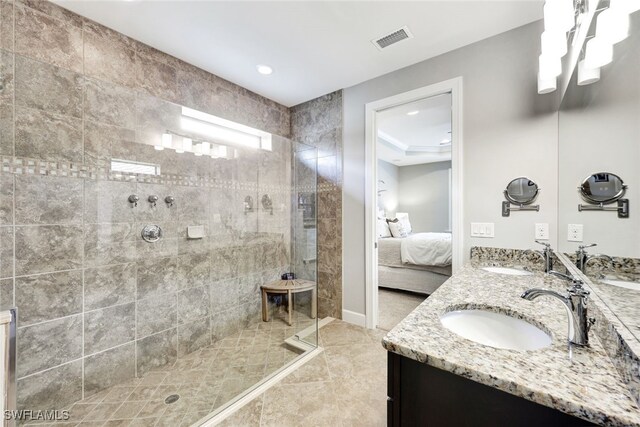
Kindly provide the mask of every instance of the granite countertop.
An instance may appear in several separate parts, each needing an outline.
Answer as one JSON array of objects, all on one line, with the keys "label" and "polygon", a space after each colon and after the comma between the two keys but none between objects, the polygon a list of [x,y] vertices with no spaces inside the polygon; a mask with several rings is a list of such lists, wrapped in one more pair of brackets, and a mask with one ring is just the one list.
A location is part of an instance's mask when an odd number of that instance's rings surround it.
[{"label": "granite countertop", "polygon": [[[545,296],[529,302],[519,297],[523,291],[537,286],[563,292],[567,287],[567,282],[542,273],[535,273],[531,276],[514,276],[492,273],[467,265],[443,285],[384,337],[382,343],[387,350],[415,360],[561,411],[597,424],[616,426],[640,426],[640,410],[597,338],[591,332],[589,348],[573,348],[573,356],[570,361],[566,340],[568,324],[567,313],[561,302]],[[465,307],[487,309],[511,314],[530,321],[552,334],[553,342],[550,347],[532,351],[520,351],[492,348],[465,339],[441,326],[440,316],[448,311]]]}]

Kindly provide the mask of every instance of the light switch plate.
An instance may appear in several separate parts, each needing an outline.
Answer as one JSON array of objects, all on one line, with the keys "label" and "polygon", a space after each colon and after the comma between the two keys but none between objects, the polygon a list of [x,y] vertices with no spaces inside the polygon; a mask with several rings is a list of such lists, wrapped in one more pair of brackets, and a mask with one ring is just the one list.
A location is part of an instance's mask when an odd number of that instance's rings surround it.
[{"label": "light switch plate", "polygon": [[492,238],[494,237],[494,223],[471,223],[471,237]]},{"label": "light switch plate", "polygon": [[549,238],[549,224],[547,223],[536,223],[535,226],[535,239],[544,240],[548,240]]},{"label": "light switch plate", "polygon": [[569,224],[568,227],[568,234],[567,239],[568,241],[577,242],[582,242],[583,240],[583,225],[581,224]]}]

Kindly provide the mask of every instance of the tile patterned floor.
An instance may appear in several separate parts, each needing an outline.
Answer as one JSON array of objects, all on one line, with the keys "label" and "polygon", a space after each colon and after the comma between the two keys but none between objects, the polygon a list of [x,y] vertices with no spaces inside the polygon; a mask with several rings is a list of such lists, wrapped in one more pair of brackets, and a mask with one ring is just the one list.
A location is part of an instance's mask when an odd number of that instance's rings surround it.
[{"label": "tile patterned floor", "polygon": [[[284,347],[281,341],[292,334],[292,330],[282,323],[257,324],[208,348],[196,352],[170,367],[150,373],[144,377],[106,390],[71,407],[72,420],[56,425],[91,427],[138,426],[171,427],[188,426],[195,423],[218,407],[297,356],[297,353]],[[381,330],[369,330],[339,320],[335,320],[319,329],[319,342],[324,351],[224,421],[221,425],[237,427],[290,426],[373,427],[386,425],[386,352],[379,343],[386,332]],[[170,406],[164,403],[166,396],[178,393],[181,398]]]},{"label": "tile patterned floor", "polygon": [[394,327],[418,306],[422,303],[427,296],[409,292],[379,288],[378,299],[379,312],[378,313],[378,328],[383,330],[390,331]]},{"label": "tile patterned floor", "polygon": [[325,350],[309,362],[228,418],[220,425],[228,427],[262,427],[269,426],[288,427],[308,426],[355,427],[373,427],[386,425],[386,352],[379,343],[386,332],[379,330],[368,330],[339,320],[335,320],[320,329],[320,344]]},{"label": "tile patterned floor", "polygon": [[[175,364],[151,372],[140,378],[107,389],[69,407],[70,417],[69,421],[52,424],[38,423],[38,427],[53,425],[57,426],[106,427],[118,426],[171,427],[188,426],[201,419],[300,355],[302,352],[284,344],[284,340],[314,323],[307,315],[296,313],[294,327],[290,327],[282,320],[284,316],[277,317],[268,323],[256,322],[242,331],[178,360]],[[167,405],[164,399],[173,394],[179,394],[179,401]]]}]

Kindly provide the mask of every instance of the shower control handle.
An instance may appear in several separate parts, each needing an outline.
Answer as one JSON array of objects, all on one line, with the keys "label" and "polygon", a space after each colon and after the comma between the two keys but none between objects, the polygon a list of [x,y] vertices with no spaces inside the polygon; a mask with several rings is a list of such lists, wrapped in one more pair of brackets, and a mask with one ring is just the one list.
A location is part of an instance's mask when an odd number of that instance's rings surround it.
[{"label": "shower control handle", "polygon": [[134,207],[137,207],[137,204],[139,200],[139,196],[135,195],[136,194],[131,194],[128,198],[128,202],[134,205]]},{"label": "shower control handle", "polygon": [[164,200],[166,204],[170,207],[175,203],[175,197],[173,196],[166,196]]},{"label": "shower control handle", "polygon": [[141,236],[144,241],[151,243],[155,243],[163,237],[163,233],[161,228],[157,225],[147,225],[142,229]]},{"label": "shower control handle", "polygon": [[148,198],[148,201],[153,205],[151,206],[155,207],[159,198],[155,195],[150,195]]}]

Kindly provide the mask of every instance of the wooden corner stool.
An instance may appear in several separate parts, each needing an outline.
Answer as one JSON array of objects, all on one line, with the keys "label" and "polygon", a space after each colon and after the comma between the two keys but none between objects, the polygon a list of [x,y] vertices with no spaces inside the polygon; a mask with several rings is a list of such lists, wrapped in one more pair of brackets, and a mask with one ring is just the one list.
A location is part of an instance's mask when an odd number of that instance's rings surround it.
[{"label": "wooden corner stool", "polygon": [[268,299],[268,294],[286,294],[288,303],[288,323],[291,327],[292,323],[293,300],[292,295],[301,292],[311,291],[311,318],[315,319],[317,315],[317,293],[316,282],[298,279],[294,279],[292,280],[278,280],[268,284],[261,286],[262,300],[262,319],[265,323],[269,321]]}]

